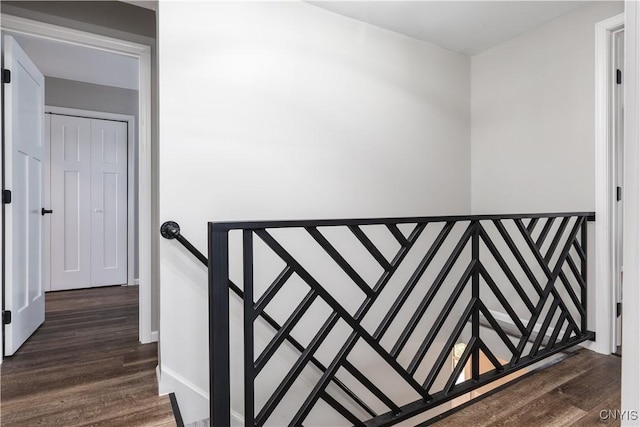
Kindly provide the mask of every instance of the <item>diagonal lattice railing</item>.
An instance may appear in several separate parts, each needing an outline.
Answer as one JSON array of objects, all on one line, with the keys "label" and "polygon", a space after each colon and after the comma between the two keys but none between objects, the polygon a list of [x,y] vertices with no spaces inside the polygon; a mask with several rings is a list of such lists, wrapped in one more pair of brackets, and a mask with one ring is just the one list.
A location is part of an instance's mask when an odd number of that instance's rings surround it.
[{"label": "diagonal lattice railing", "polygon": [[[310,425],[314,424],[389,425],[404,421],[595,336],[587,328],[587,221],[593,219],[593,213],[411,218],[392,219],[225,223],[209,224],[210,336],[212,425],[230,425],[231,365],[238,365],[244,382],[232,388],[243,388],[245,425]],[[230,288],[242,297],[242,348],[230,348]]]}]

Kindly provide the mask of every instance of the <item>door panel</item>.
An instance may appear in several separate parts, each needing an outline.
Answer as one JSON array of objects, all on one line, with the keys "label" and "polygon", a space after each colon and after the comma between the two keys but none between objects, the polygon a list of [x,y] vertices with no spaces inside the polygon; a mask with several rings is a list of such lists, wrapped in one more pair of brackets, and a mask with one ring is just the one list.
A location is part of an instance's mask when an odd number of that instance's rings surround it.
[{"label": "door panel", "polygon": [[92,221],[91,240],[92,286],[127,284],[127,123],[111,121],[91,119],[91,138],[92,142],[91,157],[91,191]]},{"label": "door panel", "polygon": [[82,118],[58,115],[51,115],[51,204],[53,212],[51,220],[51,290],[58,290],[91,287],[91,213],[90,206],[91,176],[90,163],[91,159],[90,120]]},{"label": "door panel", "polygon": [[13,355],[44,320],[44,299],[42,275],[43,263],[43,237],[42,228],[43,220],[40,211],[43,207],[44,121],[44,77],[12,37],[4,35],[4,64],[11,72],[11,82],[5,85],[5,187],[12,191],[12,203],[5,206],[6,245],[5,262],[5,309],[12,312],[12,322],[5,327],[5,355]]},{"label": "door panel", "polygon": [[29,200],[28,204],[30,211],[28,217],[28,229],[29,265],[38,267],[28,268],[29,276],[29,283],[34,285],[28,287],[29,294],[28,301],[33,301],[41,297],[44,291],[42,282],[43,264],[43,222],[41,211],[43,204],[43,171],[44,151],[41,145],[38,151],[42,158],[29,157],[29,172],[28,183],[39,183],[30,188],[28,194]]}]

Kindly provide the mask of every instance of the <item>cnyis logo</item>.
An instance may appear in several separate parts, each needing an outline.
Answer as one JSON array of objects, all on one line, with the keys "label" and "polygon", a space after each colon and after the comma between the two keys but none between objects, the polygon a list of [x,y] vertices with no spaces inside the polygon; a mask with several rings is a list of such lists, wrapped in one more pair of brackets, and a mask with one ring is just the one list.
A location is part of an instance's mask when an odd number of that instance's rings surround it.
[{"label": "cnyis logo", "polygon": [[640,419],[639,414],[637,410],[600,410],[599,416],[601,420],[620,420],[635,421]]}]

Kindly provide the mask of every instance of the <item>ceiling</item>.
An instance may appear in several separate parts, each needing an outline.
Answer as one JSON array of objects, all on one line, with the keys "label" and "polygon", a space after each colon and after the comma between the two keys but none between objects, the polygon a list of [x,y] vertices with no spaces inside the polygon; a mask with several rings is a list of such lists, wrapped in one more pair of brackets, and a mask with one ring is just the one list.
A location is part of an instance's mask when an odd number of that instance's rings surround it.
[{"label": "ceiling", "polygon": [[419,39],[462,54],[474,55],[589,3],[588,1],[309,1],[311,4],[336,13]]},{"label": "ceiling", "polygon": [[38,68],[45,76],[54,77],[96,84],[138,90],[138,59],[70,44],[56,42],[40,38],[27,36],[20,34],[14,34],[10,33]]},{"label": "ceiling", "polygon": [[[309,3],[327,10],[422,40],[464,54],[473,55],[499,44],[517,35],[530,30],[588,3],[588,1],[399,1],[309,1]],[[18,34],[12,34],[42,72],[47,76],[136,90],[138,89],[138,59],[101,51]],[[155,1],[132,1],[127,1],[148,8],[158,7]]]}]

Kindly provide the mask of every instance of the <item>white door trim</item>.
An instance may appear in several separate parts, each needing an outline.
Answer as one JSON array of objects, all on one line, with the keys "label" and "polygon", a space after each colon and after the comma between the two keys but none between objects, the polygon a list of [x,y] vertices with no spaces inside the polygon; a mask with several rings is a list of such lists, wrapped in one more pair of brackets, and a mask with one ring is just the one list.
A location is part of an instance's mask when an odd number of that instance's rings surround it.
[{"label": "white door trim", "polygon": [[118,114],[114,113],[96,111],[54,106],[45,105],[45,113],[74,116],[108,120],[120,121],[133,123],[135,117],[131,115]]},{"label": "white door trim", "polygon": [[[640,325],[640,285],[640,261],[638,257],[640,250],[640,181],[640,80],[640,5],[635,1],[625,1],[625,101],[624,124],[624,187],[623,191],[624,205],[624,227],[625,235],[623,251],[624,279],[626,284],[623,296],[623,306],[627,307],[622,316],[622,361],[621,410],[636,411],[640,410],[640,371],[637,367],[637,362],[640,358],[640,339],[638,332]],[[621,421],[623,426],[637,425],[638,419],[627,417]]]},{"label": "white door trim", "polygon": [[[135,190],[134,186],[135,168],[134,160],[135,116],[119,114],[53,106],[45,105],[45,113],[97,119],[118,121],[127,123],[127,162],[128,178],[127,201],[128,205],[127,212],[127,255],[128,259],[127,264],[127,285],[132,286],[136,284],[135,271],[135,235],[134,198]],[[45,185],[45,199],[48,203],[49,209],[51,190],[50,168],[44,169],[49,172],[48,181],[49,185]],[[50,291],[50,270],[45,272],[45,290]],[[44,233],[50,233],[50,221],[46,221]],[[50,165],[50,156],[46,160]],[[45,138],[49,145],[50,140]],[[47,146],[47,151],[51,148]]]},{"label": "white door trim", "polygon": [[594,296],[596,342],[588,346],[593,350],[606,354],[615,352],[615,334],[614,307],[616,302],[615,293],[615,238],[614,218],[611,201],[615,198],[613,143],[611,118],[613,107],[610,94],[612,77],[610,65],[612,56],[611,45],[612,33],[624,27],[624,14],[620,14],[606,20],[596,23],[595,28],[595,185],[595,265]]},{"label": "white door trim", "polygon": [[139,218],[139,288],[140,292],[139,307],[139,338],[142,343],[152,342],[151,319],[151,305],[152,233],[151,176],[152,156],[151,133],[151,50],[150,46],[45,23],[4,14],[0,14],[0,27],[5,30],[60,42],[73,44],[137,58],[139,62],[139,73],[138,148],[139,196],[138,200]]}]

